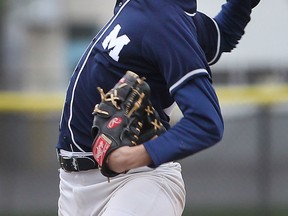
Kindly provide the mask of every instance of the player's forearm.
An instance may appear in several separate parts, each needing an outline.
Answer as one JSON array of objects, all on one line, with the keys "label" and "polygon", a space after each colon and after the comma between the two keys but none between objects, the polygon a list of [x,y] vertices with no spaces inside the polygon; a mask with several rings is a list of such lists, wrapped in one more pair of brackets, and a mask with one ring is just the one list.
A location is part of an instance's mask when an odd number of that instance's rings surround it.
[{"label": "player's forearm", "polygon": [[221,113],[216,94],[215,93],[207,77],[199,77],[191,80],[184,86],[175,93],[174,97],[183,113],[184,117],[174,126],[165,133],[154,140],[143,143],[152,159],[155,166],[157,166],[163,163],[171,161],[178,160],[196,153],[209,147],[217,143],[222,139],[224,127]]},{"label": "player's forearm", "polygon": [[108,165],[110,169],[118,173],[122,173],[126,171],[131,169],[149,165],[153,162],[152,161],[146,150],[143,145],[139,145],[137,146],[130,147],[126,146],[122,147],[112,152],[108,159]]}]

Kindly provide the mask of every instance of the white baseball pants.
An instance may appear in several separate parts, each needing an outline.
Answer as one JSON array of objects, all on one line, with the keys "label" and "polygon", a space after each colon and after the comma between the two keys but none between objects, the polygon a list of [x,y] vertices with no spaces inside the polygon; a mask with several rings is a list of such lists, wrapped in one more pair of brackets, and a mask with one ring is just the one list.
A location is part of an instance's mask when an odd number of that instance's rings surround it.
[{"label": "white baseball pants", "polygon": [[131,170],[126,174],[122,174],[110,179],[110,183],[97,169],[86,171],[68,173],[60,169],[60,195],[58,203],[58,215],[61,216],[180,216],[183,212],[185,201],[185,192],[184,185],[181,173],[181,168],[180,164],[171,162],[160,166],[155,169],[147,167],[142,167],[137,169]]}]

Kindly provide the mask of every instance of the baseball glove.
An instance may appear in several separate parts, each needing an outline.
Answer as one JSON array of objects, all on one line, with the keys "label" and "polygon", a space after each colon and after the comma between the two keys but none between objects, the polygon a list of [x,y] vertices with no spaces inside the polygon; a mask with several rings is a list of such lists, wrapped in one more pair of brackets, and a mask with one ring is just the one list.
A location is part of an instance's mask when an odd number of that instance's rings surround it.
[{"label": "baseball glove", "polygon": [[92,133],[94,140],[92,146],[93,155],[98,164],[102,174],[107,177],[113,177],[119,174],[109,169],[107,162],[108,156],[115,150],[123,146],[135,146],[151,139],[156,136],[158,136],[166,131],[165,128],[160,121],[159,115],[153,107],[149,99],[150,93],[150,87],[145,81],[136,74],[130,71],[128,71],[110,91],[106,95],[100,87],[98,89],[101,95],[101,102],[95,106],[93,113],[94,116],[92,129]]}]

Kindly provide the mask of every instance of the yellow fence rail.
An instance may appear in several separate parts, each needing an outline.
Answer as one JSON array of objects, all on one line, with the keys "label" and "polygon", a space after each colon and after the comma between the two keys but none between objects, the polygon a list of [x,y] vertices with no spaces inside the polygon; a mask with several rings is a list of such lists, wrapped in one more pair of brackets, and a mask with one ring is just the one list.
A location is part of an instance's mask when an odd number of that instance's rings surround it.
[{"label": "yellow fence rail", "polygon": [[[270,105],[288,102],[288,85],[260,85],[256,86],[232,86],[230,87],[218,86],[215,88],[219,98],[220,104],[224,105],[228,104],[251,104]],[[42,93],[44,92],[8,92],[2,91],[0,94],[0,112],[59,112],[62,108],[64,100],[65,92]]]},{"label": "yellow fence rail", "polygon": [[64,99],[64,95],[66,95],[62,92],[50,93],[43,93],[37,92],[39,93],[31,92],[0,92],[0,112],[56,112],[60,111],[63,105]]},{"label": "yellow fence rail", "polygon": [[284,103],[288,103],[288,85],[256,85],[254,86],[243,86],[221,87],[217,87],[216,90],[221,104],[245,104],[249,103],[263,105],[270,105]]}]

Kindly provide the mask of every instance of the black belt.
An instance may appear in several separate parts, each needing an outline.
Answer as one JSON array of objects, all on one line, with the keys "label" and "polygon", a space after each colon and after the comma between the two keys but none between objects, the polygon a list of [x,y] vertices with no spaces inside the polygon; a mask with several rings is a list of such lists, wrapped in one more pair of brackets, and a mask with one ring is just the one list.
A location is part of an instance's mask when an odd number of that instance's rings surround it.
[{"label": "black belt", "polygon": [[93,169],[98,169],[98,165],[93,156],[85,156],[81,157],[77,156],[70,156],[72,157],[66,156],[62,156],[58,149],[57,151],[57,154],[60,165],[60,166],[64,171],[68,172],[72,172],[85,171]]}]

